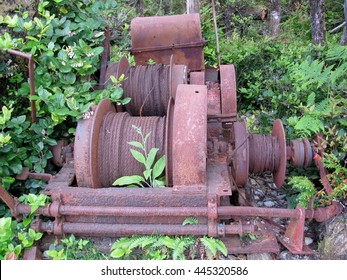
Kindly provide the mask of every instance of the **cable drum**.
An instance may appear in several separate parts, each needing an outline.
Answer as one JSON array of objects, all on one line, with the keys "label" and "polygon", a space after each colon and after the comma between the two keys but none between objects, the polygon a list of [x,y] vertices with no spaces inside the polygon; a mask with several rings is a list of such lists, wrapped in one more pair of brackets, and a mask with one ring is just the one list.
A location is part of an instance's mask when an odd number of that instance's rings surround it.
[{"label": "cable drum", "polygon": [[131,148],[137,150],[137,148],[131,146],[127,143],[133,141],[142,142],[141,136],[137,133],[133,127],[134,126],[141,128],[144,138],[147,133],[151,133],[147,142],[147,152],[149,152],[151,148],[159,148],[157,155],[156,160],[160,158],[164,153],[165,149],[165,145],[164,141],[165,137],[165,117],[133,117],[126,113],[119,113],[109,112],[105,117],[100,129],[98,151],[98,171],[100,179],[101,187],[110,187],[116,179],[123,176],[138,175],[143,175],[144,165],[138,162],[133,156],[130,151]]},{"label": "cable drum", "polygon": [[256,174],[265,172],[267,171],[274,172],[278,169],[280,162],[280,150],[278,137],[270,135],[250,134],[249,137],[249,171]]},{"label": "cable drum", "polygon": [[127,111],[133,116],[165,116],[166,114],[168,103],[170,96],[170,65],[155,64],[154,65],[134,66],[127,68],[124,74],[127,78],[123,83],[124,97],[131,97],[131,102],[125,105]]}]

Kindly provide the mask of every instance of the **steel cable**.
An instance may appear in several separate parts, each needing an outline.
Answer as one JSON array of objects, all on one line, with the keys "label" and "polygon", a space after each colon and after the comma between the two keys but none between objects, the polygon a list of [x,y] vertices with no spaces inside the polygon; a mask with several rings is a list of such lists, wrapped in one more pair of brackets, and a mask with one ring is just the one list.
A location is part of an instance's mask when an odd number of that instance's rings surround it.
[{"label": "steel cable", "polygon": [[161,64],[156,64],[152,65],[141,66],[143,65],[129,67],[125,72],[127,79],[123,82],[124,96],[132,98],[131,102],[125,105],[127,112],[134,116],[165,116],[166,114],[170,93],[169,91],[170,87],[169,82],[170,66]]},{"label": "steel cable", "polygon": [[105,117],[101,126],[99,138],[98,153],[98,171],[102,187],[110,187],[115,180],[123,176],[138,175],[142,176],[145,169],[143,164],[139,163],[133,156],[130,151],[130,149],[135,149],[142,153],[142,151],[128,144],[128,142],[135,141],[142,142],[141,137],[134,129],[133,125],[141,129],[144,137],[147,133],[151,132],[146,145],[147,153],[149,152],[151,148],[159,148],[156,158],[157,161],[165,152],[165,117],[133,117],[126,113],[108,113]]}]

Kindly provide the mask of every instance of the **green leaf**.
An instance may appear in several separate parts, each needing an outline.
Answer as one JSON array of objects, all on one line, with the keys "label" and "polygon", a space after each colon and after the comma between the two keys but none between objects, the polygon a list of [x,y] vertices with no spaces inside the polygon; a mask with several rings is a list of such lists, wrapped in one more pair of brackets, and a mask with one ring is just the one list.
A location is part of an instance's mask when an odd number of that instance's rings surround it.
[{"label": "green leaf", "polygon": [[161,175],[165,168],[166,160],[166,158],[164,154],[155,164],[153,168],[152,174],[152,178],[155,179]]},{"label": "green leaf", "polygon": [[125,185],[138,184],[142,181],[144,181],[144,178],[141,176],[137,175],[133,175],[131,176],[124,176],[120,178],[119,178],[112,184],[114,185],[118,185],[122,186]]},{"label": "green leaf", "polygon": [[141,149],[144,150],[144,148],[142,144],[142,143],[135,141],[130,141],[132,142],[128,142],[128,144]]},{"label": "green leaf", "polygon": [[134,158],[139,162],[145,165],[146,164],[146,160],[143,154],[135,150],[131,149],[130,150],[130,151]]},{"label": "green leaf", "polygon": [[21,162],[18,160],[14,160],[16,161],[12,161],[9,166],[10,170],[15,174],[21,174],[23,170],[23,168]]},{"label": "green leaf", "polygon": [[114,250],[111,253],[111,257],[118,259],[124,256],[126,251],[124,249],[118,248]]},{"label": "green leaf", "polygon": [[229,255],[228,254],[228,251],[225,245],[221,240],[217,239],[215,239],[216,246],[218,251],[219,251],[225,256]]},{"label": "green leaf", "polygon": [[188,217],[183,221],[182,226],[189,225],[197,225],[198,223],[198,219],[194,217]]},{"label": "green leaf", "polygon": [[147,169],[143,172],[144,175],[144,177],[147,181],[150,176],[152,171],[152,169]]},{"label": "green leaf", "polygon": [[158,148],[152,148],[148,154],[146,162],[146,169],[150,169],[152,166],[154,162],[156,155],[159,150]]}]

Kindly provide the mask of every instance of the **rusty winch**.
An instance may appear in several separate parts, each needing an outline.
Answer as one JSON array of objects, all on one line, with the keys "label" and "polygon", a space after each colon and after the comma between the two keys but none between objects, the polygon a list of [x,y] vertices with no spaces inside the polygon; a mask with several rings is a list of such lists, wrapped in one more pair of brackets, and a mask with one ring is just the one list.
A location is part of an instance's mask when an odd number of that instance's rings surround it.
[{"label": "rusty winch", "polygon": [[[287,145],[283,126],[280,120],[275,120],[271,134],[265,135],[248,133],[245,121],[237,121],[236,75],[234,65],[220,65],[219,69],[205,68],[203,52],[204,41],[201,34],[199,14],[138,18],[131,21],[132,51],[137,65],[131,67],[125,57],[117,63],[107,64],[104,59],[101,81],[106,84],[112,74],[118,79],[122,74],[127,78],[123,81],[124,97],[131,97],[131,102],[124,107],[116,105],[105,99],[90,109],[88,116],[78,122],[73,149],[61,142],[54,152],[56,162],[62,166],[60,172],[50,179],[44,193],[52,197],[52,203],[38,209],[37,213],[54,218],[48,221],[38,218],[32,226],[38,231],[56,235],[71,234],[86,236],[113,237],[136,234],[205,235],[222,238],[231,253],[279,252],[278,240],[293,253],[313,253],[310,249],[303,245],[305,219],[314,219],[322,221],[342,211],[337,203],[318,210],[268,208],[253,207],[247,200],[244,189],[250,173],[272,173],[275,186],[280,187],[284,184],[287,160],[295,167],[305,167],[313,164],[317,149],[308,139],[293,140]],[[128,142],[140,140],[133,128],[134,124],[146,133],[151,132],[147,149],[158,148],[157,158],[166,154],[166,188],[135,188],[113,187],[113,182],[121,176],[143,174],[143,166],[132,157]],[[16,203],[9,195],[2,194],[3,200],[10,206],[14,216],[29,212],[28,206]],[[289,223],[285,230],[273,230],[272,217],[288,218]],[[256,234],[258,239],[248,244],[243,244],[238,237],[244,234]],[[182,226],[182,222],[189,216],[197,217],[199,224]],[[147,64],[152,59],[156,64]]]}]

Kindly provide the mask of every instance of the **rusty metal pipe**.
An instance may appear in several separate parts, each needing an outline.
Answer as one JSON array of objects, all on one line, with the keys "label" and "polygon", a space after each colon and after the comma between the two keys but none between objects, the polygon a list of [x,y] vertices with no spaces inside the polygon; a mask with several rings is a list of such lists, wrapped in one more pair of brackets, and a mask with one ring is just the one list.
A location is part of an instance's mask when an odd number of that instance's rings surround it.
[{"label": "rusty metal pipe", "polygon": [[[134,216],[138,217],[157,216],[208,216],[208,207],[115,207],[93,206],[80,206],[60,205],[56,207],[49,207],[54,203],[38,208],[36,212],[38,214],[42,214],[53,217],[66,215],[75,216],[81,215],[90,216]],[[232,206],[222,206],[217,209],[218,216],[239,216],[262,217],[299,218],[299,211],[292,209],[276,209],[252,207]],[[18,213],[30,213],[30,207],[21,203],[17,205]],[[55,212],[48,209],[56,209]]]},{"label": "rusty metal pipe", "polygon": [[275,209],[267,208],[252,207],[234,206],[225,206],[221,207],[218,207],[218,215],[221,216],[228,215],[235,216],[239,216],[262,217],[270,217],[291,218],[298,218],[300,214],[300,212],[294,209],[283,209],[273,208]]},{"label": "rusty metal pipe", "polygon": [[174,207],[112,207],[90,206],[74,206],[62,205],[59,209],[60,215],[77,215],[116,216],[135,216],[139,217],[156,216],[207,216],[208,208],[198,207],[180,207],[182,208]]},{"label": "rusty metal pipe", "polygon": [[[105,224],[83,223],[72,223],[66,222],[62,223],[42,222],[37,225],[36,230],[42,232],[74,234],[101,236],[117,236],[138,234],[145,235],[155,234],[172,235],[208,235],[208,225],[188,225],[184,226],[180,225],[146,224]],[[224,228],[223,234],[233,234],[254,233],[256,228],[252,225],[233,224],[235,225],[219,225]]]},{"label": "rusty metal pipe", "polygon": [[[14,50],[8,50],[9,53],[14,55],[22,57],[26,59],[28,59],[29,80],[30,82],[30,96],[31,96],[35,95],[35,91],[34,72],[34,58],[32,54],[26,53],[20,51]],[[36,117],[36,105],[34,100],[32,100],[30,101],[31,107],[31,116],[32,122],[36,122],[37,118]]]}]

